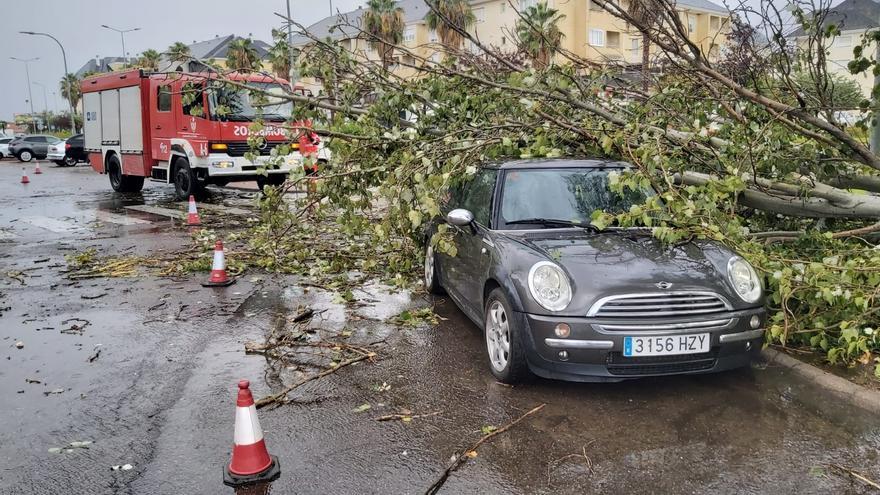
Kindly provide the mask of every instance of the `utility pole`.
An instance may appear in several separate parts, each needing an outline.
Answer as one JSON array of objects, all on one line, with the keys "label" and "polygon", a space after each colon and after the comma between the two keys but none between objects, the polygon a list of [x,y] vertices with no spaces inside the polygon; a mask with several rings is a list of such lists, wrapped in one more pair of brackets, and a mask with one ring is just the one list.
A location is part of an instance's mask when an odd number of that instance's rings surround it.
[{"label": "utility pole", "polygon": [[288,47],[289,69],[289,83],[291,92],[293,92],[297,81],[299,77],[295,68],[295,63],[292,28],[292,21],[290,4],[290,0],[286,0],[287,26],[287,39]]},{"label": "utility pole", "polygon": [[36,122],[34,116],[33,100],[32,96],[31,83],[29,76],[29,68],[28,63],[39,60],[39,57],[36,57],[28,59],[23,59],[15,57],[9,57],[12,59],[24,63],[26,72],[26,76],[28,92],[28,99],[30,106],[31,123],[34,133],[37,133],[36,126]]},{"label": "utility pole", "polygon": [[123,63],[127,65],[128,61],[127,56],[125,48],[124,34],[126,33],[140,30],[139,27],[128,29],[119,29],[106,25],[102,24],[101,27],[114,31],[119,33],[121,37],[122,47],[122,55]]},{"label": "utility pole", "polygon": [[[47,33],[26,31],[22,31],[21,34],[40,36],[44,36],[49,38],[56,42],[60,48],[62,53],[64,68],[64,73],[63,84],[70,84],[71,81],[68,80],[69,71],[68,68],[65,49],[59,40],[53,36]],[[69,113],[72,134],[76,134],[75,112],[71,98],[68,98]],[[72,91],[72,88],[68,88],[68,97]]]},{"label": "utility pole", "polygon": [[33,84],[38,86],[42,88],[44,96],[44,113],[48,113],[49,112],[47,92],[47,87],[41,83],[34,80]]}]

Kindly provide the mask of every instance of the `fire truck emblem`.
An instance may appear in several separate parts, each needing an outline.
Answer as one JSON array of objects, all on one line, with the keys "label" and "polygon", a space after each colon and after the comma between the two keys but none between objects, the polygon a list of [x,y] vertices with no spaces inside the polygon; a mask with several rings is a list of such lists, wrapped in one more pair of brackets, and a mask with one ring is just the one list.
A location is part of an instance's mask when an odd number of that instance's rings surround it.
[{"label": "fire truck emblem", "polygon": [[196,122],[195,117],[191,117],[190,126],[190,130],[193,132],[195,132],[197,127],[197,123]]},{"label": "fire truck emblem", "polygon": [[159,149],[161,154],[166,154],[168,151],[168,147],[166,143],[164,142],[160,142],[159,145]]}]

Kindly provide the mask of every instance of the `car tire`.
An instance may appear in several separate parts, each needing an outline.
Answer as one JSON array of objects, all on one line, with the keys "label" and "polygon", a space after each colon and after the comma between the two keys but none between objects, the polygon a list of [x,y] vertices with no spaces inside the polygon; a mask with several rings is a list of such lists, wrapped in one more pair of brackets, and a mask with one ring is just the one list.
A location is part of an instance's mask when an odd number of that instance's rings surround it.
[{"label": "car tire", "polygon": [[106,172],[110,180],[111,186],[115,192],[139,192],[143,187],[144,177],[127,175],[123,174],[121,165],[119,159],[116,154],[111,154],[107,159],[105,164],[106,168]]},{"label": "car tire", "polygon": [[67,166],[64,160],[54,160],[53,162],[60,167],[64,167]]},{"label": "car tire", "polygon": [[183,158],[178,158],[175,162],[174,174],[173,179],[175,187],[175,196],[178,201],[187,201],[190,195],[198,197],[202,196],[205,188],[199,183],[194,174],[187,159]]},{"label": "car tire", "polygon": [[32,151],[28,150],[22,150],[18,152],[17,157],[20,161],[25,162],[29,162],[33,160],[34,156]]},{"label": "car tire", "polygon": [[62,163],[67,166],[71,167],[75,167],[76,166],[78,162],[76,158],[69,156],[65,156]]},{"label": "car tire", "polygon": [[430,238],[426,242],[424,265],[423,276],[424,277],[423,281],[426,289],[430,294],[439,295],[445,293],[440,284],[439,275],[439,267],[437,261],[437,257],[430,242]]},{"label": "car tire", "polygon": [[500,288],[496,288],[490,294],[486,302],[484,318],[484,334],[490,370],[497,380],[503,383],[512,384],[526,380],[530,375],[524,349],[522,345],[523,330],[514,317],[514,313],[504,293]]}]

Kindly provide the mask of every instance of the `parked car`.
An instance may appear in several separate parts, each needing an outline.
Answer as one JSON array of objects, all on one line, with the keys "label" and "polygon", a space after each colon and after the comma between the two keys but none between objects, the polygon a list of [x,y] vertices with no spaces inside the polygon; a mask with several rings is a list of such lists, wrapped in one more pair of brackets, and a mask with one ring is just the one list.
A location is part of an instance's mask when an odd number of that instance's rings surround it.
[{"label": "parked car", "polygon": [[609,228],[601,231],[590,224],[592,212],[599,209],[611,212],[625,211],[656,193],[650,189],[621,196],[609,190],[609,176],[628,167],[626,163],[601,160],[551,159],[509,162],[481,167],[472,180],[452,190],[444,208],[445,218],[430,223],[427,234],[429,240],[442,221],[449,225],[457,255],[447,256],[426,243],[423,281],[430,292],[441,293],[444,289],[459,308],[483,330],[490,370],[501,382],[514,383],[533,373],[542,377],[578,381],[615,381],[644,376],[715,372],[748,365],[761,348],[766,318],[761,280],[748,262],[718,243],[700,240],[665,247],[646,229]]},{"label": "parked car", "polygon": [[62,140],[50,135],[26,135],[14,139],[9,145],[10,154],[17,157],[20,161],[28,162],[35,158],[40,159],[45,159],[48,153],[49,146],[57,143]]},{"label": "parked car", "polygon": [[83,134],[76,134],[67,139],[65,145],[65,155],[63,159],[63,164],[69,166],[74,166],[80,162],[88,162],[88,156],[84,149],[84,139]]},{"label": "parked car", "polygon": [[11,156],[9,149],[9,143],[15,138],[9,137],[2,137],[0,140],[0,159],[2,159]]},{"label": "parked car", "polygon": [[49,145],[48,147],[46,159],[54,162],[60,166],[66,166],[64,161],[65,155],[66,149],[65,151],[66,141],[61,139],[59,142]]}]

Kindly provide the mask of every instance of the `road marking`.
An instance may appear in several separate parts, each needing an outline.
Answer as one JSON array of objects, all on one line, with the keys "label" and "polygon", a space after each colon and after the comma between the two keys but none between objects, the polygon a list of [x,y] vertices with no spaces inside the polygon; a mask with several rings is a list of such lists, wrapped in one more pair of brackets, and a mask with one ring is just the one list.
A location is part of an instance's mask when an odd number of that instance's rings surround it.
[{"label": "road marking", "polygon": [[20,219],[34,226],[56,233],[64,233],[87,232],[87,228],[78,225],[73,222],[42,216],[33,216]]},{"label": "road marking", "polygon": [[95,217],[97,221],[108,223],[106,222],[122,225],[134,225],[151,224],[152,222],[143,219],[117,214],[102,210],[95,210]]},{"label": "road marking", "polygon": [[253,213],[252,211],[230,206],[221,205],[206,203],[197,204],[197,208],[202,209],[235,215],[250,215]]},{"label": "road marking", "polygon": [[148,213],[182,220],[186,217],[185,213],[181,211],[146,205],[131,205],[129,206],[125,206],[126,209]]}]

